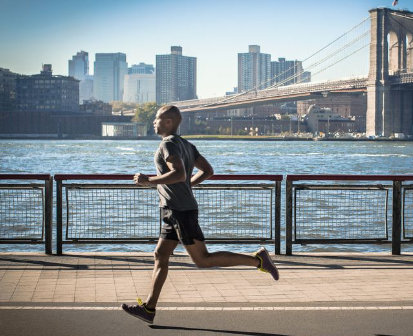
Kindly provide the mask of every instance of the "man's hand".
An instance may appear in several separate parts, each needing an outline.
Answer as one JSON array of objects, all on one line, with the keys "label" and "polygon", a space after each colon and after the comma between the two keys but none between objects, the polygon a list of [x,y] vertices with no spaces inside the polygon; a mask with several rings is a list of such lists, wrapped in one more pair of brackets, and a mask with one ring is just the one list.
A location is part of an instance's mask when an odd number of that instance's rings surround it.
[{"label": "man's hand", "polygon": [[149,186],[151,185],[149,181],[149,177],[148,176],[141,173],[138,173],[134,175],[134,181],[136,185],[143,186]]}]

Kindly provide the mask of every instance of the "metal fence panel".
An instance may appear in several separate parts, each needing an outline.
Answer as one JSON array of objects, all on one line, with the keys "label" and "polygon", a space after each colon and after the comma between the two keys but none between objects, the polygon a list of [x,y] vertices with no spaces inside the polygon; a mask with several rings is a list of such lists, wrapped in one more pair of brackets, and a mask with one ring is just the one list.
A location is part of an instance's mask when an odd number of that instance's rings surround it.
[{"label": "metal fence panel", "polygon": [[403,238],[406,239],[413,239],[413,185],[408,185],[410,186],[405,186],[403,189]]},{"label": "metal fence panel", "polygon": [[0,186],[0,239],[7,240],[43,240],[44,234],[44,222],[45,224],[44,211],[45,202],[44,195],[44,185],[33,184],[21,186],[4,184]]},{"label": "metal fence panel", "polygon": [[205,185],[194,189],[194,193],[199,205],[199,222],[207,239],[272,239],[272,235],[274,187],[266,185],[256,186],[249,186],[243,185],[233,186]]},{"label": "metal fence panel", "polygon": [[132,239],[157,238],[159,234],[159,217],[158,198],[155,189],[122,186],[72,186],[66,185],[66,240],[97,239],[101,240],[108,239]]},{"label": "metal fence panel", "polygon": [[296,187],[294,197],[295,207],[294,205],[295,241],[315,239],[330,240],[338,239],[346,240],[388,240],[387,220],[388,190],[380,186],[376,187],[370,186],[363,187],[330,185],[314,186],[308,185],[304,187]]},{"label": "metal fence panel", "polygon": [[[129,185],[112,184],[96,185],[65,184],[66,194],[65,200],[66,206],[66,240],[70,241],[93,240],[116,240],[153,239],[159,236],[160,223],[158,203],[159,199],[155,189],[140,188]],[[207,184],[194,188],[194,194],[198,202],[200,212],[199,221],[206,239],[229,240],[245,240],[252,239],[267,240],[272,239],[274,199],[275,185],[259,185]]]}]

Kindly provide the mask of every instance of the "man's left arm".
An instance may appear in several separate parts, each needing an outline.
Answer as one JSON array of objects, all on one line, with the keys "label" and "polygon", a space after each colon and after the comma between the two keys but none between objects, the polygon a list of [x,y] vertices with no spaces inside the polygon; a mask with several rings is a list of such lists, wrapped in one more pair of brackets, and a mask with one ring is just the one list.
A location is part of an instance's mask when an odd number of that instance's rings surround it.
[{"label": "man's left arm", "polygon": [[194,165],[197,169],[198,167],[198,171],[191,179],[191,186],[195,186],[199,184],[213,175],[214,173],[213,169],[209,162],[208,162],[206,158],[201,155],[200,154],[196,160],[195,159]]}]

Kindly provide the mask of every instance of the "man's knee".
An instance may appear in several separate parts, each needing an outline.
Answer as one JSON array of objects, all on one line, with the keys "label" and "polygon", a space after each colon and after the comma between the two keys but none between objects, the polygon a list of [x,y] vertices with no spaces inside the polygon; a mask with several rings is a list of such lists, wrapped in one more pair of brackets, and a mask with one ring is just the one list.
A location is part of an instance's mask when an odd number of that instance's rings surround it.
[{"label": "man's knee", "polygon": [[198,268],[208,268],[212,267],[211,263],[210,262],[209,255],[205,255],[200,257],[194,258],[193,257],[193,261]]},{"label": "man's knee", "polygon": [[155,262],[159,263],[160,264],[168,264],[169,262],[170,253],[168,252],[157,249],[154,252],[154,258]]}]

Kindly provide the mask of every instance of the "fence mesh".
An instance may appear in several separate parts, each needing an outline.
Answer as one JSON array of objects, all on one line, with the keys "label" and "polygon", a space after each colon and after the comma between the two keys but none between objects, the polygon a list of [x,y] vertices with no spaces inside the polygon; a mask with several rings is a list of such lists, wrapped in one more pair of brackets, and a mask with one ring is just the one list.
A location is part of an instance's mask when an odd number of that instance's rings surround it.
[{"label": "fence mesh", "polygon": [[67,216],[66,239],[122,239],[145,238],[157,238],[159,233],[159,209],[157,205],[158,200],[155,189],[151,189],[121,188],[123,189],[113,188],[66,187]]},{"label": "fence mesh", "polygon": [[[99,187],[87,186],[83,187],[66,185],[66,239],[140,239],[155,238],[159,236],[160,223],[159,200],[155,189],[105,186]],[[273,187],[259,186],[255,187],[205,185],[194,189],[194,193],[199,205],[199,222],[207,239],[270,239],[272,235],[273,201]]]},{"label": "fence mesh", "polygon": [[342,188],[335,186],[330,186],[326,188],[313,186],[315,187],[296,188],[295,199],[295,239],[344,239],[348,240],[377,239],[388,239],[387,224],[387,209],[388,193],[386,189],[379,188],[375,189],[371,188],[362,188],[358,189],[352,188]]},{"label": "fence mesh", "polygon": [[205,237],[211,239],[268,239],[272,238],[273,207],[272,203],[273,193],[273,188],[269,187],[235,187],[224,189],[218,186],[208,186],[193,190],[199,205],[199,221],[204,233]]},{"label": "fence mesh", "polygon": [[413,185],[412,185],[407,188],[404,188],[403,193],[403,238],[406,239],[413,239]]},{"label": "fence mesh", "polygon": [[22,239],[39,240],[43,240],[44,214],[44,188],[38,186],[26,187],[22,187],[0,186],[0,239],[15,240]]}]

